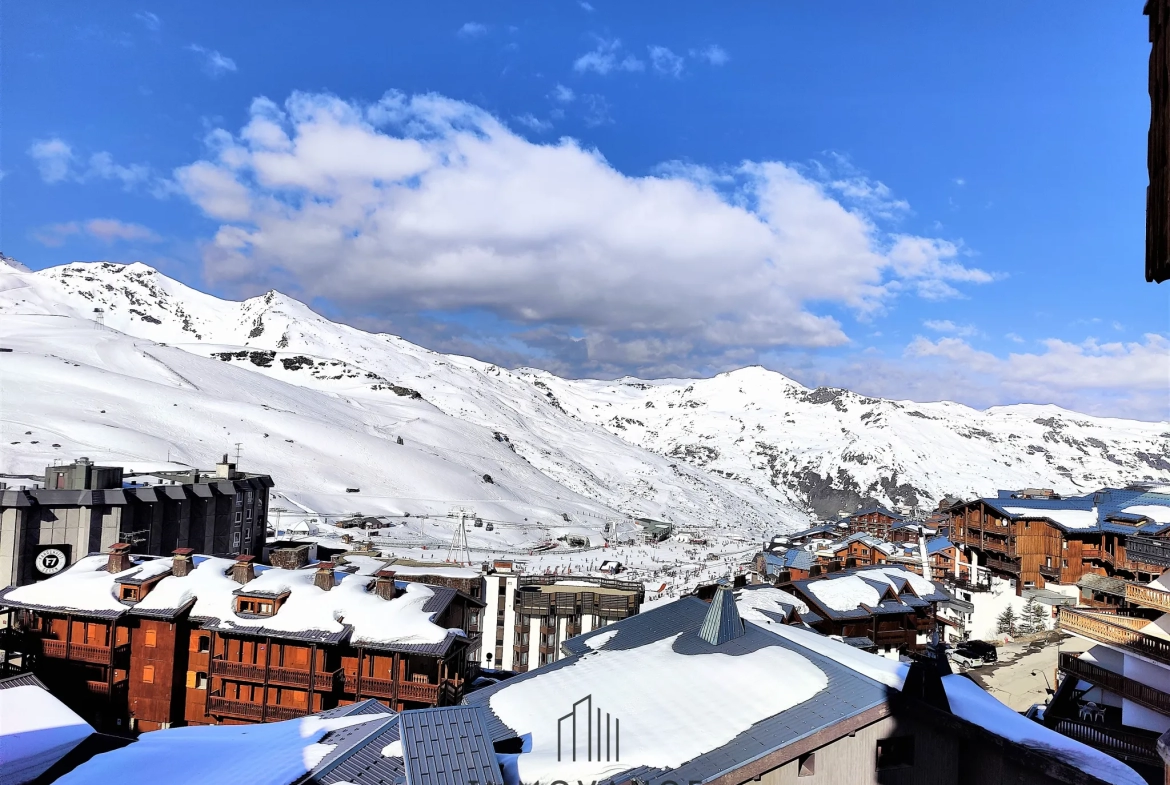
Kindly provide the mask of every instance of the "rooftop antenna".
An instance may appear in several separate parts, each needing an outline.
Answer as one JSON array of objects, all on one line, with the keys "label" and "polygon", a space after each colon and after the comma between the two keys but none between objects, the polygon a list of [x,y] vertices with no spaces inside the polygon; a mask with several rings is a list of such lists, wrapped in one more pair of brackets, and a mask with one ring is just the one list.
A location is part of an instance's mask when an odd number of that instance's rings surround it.
[{"label": "rooftop antenna", "polygon": [[448,515],[450,517],[458,517],[459,523],[455,531],[447,553],[447,560],[463,565],[471,564],[467,535],[466,522],[468,518],[474,519],[477,515],[473,508],[462,506],[452,507]]},{"label": "rooftop antenna", "polygon": [[240,454],[242,449],[242,442],[235,442],[235,461],[238,468],[239,465]]}]

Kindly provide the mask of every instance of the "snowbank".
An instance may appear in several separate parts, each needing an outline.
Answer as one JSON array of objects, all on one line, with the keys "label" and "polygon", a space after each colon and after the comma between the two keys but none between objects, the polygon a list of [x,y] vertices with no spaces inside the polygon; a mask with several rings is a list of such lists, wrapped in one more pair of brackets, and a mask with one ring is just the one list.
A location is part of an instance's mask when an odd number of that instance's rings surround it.
[{"label": "snowbank", "polygon": [[33,780],[94,732],[93,728],[80,717],[44,689],[31,685],[0,689],[0,785],[13,785]]}]

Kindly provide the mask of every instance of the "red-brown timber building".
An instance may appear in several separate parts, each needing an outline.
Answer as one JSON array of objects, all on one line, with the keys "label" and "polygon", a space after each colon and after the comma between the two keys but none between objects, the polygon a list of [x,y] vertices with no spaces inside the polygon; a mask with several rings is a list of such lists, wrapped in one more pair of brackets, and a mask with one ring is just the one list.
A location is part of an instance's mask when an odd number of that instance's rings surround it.
[{"label": "red-brown timber building", "polygon": [[128,545],[116,544],[107,556],[88,556],[64,572],[38,584],[0,592],[0,606],[7,611],[8,627],[3,633],[4,668],[32,671],[75,710],[98,728],[114,732],[138,732],[183,725],[255,723],[290,719],[373,697],[395,710],[457,704],[477,665],[478,619],[483,602],[453,588],[396,580],[394,572],[380,568],[374,575],[328,561],[294,570],[257,566],[248,554],[234,560],[194,555],[188,548],[178,549],[172,559],[131,556]]}]

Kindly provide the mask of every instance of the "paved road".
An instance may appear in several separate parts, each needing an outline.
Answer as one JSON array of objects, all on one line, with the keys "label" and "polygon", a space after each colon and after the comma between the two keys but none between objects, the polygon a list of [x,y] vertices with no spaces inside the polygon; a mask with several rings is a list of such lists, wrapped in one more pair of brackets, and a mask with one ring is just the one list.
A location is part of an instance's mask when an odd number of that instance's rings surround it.
[{"label": "paved road", "polygon": [[1046,690],[1050,683],[1055,688],[1055,675],[1060,651],[1081,652],[1090,647],[1091,643],[1074,636],[1065,636],[1061,641],[1049,643],[1011,643],[998,648],[999,661],[992,665],[987,665],[968,671],[969,675],[990,693],[1016,711],[1024,711],[1034,704],[1046,702],[1048,696]]}]

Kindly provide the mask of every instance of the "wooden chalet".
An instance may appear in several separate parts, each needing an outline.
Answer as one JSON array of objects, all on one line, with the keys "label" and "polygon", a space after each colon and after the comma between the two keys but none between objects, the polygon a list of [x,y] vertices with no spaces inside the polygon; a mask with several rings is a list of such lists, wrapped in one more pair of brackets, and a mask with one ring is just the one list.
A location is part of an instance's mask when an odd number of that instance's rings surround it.
[{"label": "wooden chalet", "polygon": [[896,552],[895,546],[891,543],[873,535],[862,533],[855,533],[843,540],[830,546],[820,553],[826,554],[817,559],[823,563],[834,561],[859,567],[886,563]]},{"label": "wooden chalet", "polygon": [[257,567],[248,554],[232,560],[198,556],[179,548],[172,559],[133,558],[125,544],[113,546],[108,558],[91,556],[43,583],[0,592],[0,607],[7,609],[9,625],[4,640],[5,666],[34,672],[95,726],[114,731],[144,731],[180,725],[255,723],[291,719],[372,697],[396,710],[458,703],[477,662],[478,636],[464,631],[476,627],[482,602],[455,589],[399,581],[391,570],[364,573],[326,562],[295,570]]},{"label": "wooden chalet", "polygon": [[938,604],[949,601],[951,597],[941,585],[925,579],[900,566],[886,566],[840,570],[779,586],[803,601],[821,619],[809,626],[826,635],[835,635],[860,648],[888,653],[918,651],[925,645],[926,637],[936,628]]},{"label": "wooden chalet", "polygon": [[[950,540],[965,547],[977,564],[1002,577],[1016,581],[1017,594],[1025,588],[1043,588],[1048,582],[1073,585],[1088,573],[1145,582],[1159,575],[1170,560],[1170,495],[1138,488],[1106,489],[1079,497],[1036,497],[1003,490],[996,498],[976,499],[950,507]],[[1139,545],[1136,551],[1128,547],[1132,541]]]},{"label": "wooden chalet", "polygon": [[904,517],[880,505],[865,507],[851,514],[847,520],[849,534],[864,533],[880,537],[889,541],[891,531],[894,526],[903,522]]}]

